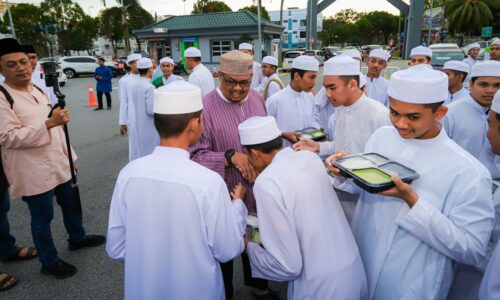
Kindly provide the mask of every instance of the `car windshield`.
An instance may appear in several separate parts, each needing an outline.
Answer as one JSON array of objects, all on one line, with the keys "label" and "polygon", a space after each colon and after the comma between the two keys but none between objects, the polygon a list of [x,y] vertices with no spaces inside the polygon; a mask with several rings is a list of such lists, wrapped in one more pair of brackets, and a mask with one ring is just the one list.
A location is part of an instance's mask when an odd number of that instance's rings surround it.
[{"label": "car windshield", "polygon": [[292,53],[287,53],[285,54],[285,58],[295,58],[301,55],[300,53],[296,52]]},{"label": "car windshield", "polygon": [[464,57],[463,53],[454,51],[453,52],[449,51],[451,52],[434,52],[432,56],[432,60],[431,61],[432,65],[442,66],[446,62],[452,60],[458,60],[460,61],[464,59]]},{"label": "car windshield", "polygon": [[306,50],[305,55],[311,56],[315,56],[315,52],[313,51],[307,51]]}]

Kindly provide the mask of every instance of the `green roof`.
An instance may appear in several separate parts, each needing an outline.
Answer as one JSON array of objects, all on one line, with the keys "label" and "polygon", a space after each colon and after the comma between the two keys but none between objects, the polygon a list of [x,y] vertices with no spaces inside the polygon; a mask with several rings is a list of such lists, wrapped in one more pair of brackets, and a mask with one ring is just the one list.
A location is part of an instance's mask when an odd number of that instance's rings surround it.
[{"label": "green roof", "polygon": [[[183,29],[209,28],[242,26],[257,25],[258,16],[250,11],[239,11],[237,12],[225,12],[207,13],[191,15],[173,16],[147,26],[142,29],[144,30],[158,28],[166,28],[170,30]],[[263,18],[261,18],[261,24],[264,25],[283,28],[282,27]]]}]

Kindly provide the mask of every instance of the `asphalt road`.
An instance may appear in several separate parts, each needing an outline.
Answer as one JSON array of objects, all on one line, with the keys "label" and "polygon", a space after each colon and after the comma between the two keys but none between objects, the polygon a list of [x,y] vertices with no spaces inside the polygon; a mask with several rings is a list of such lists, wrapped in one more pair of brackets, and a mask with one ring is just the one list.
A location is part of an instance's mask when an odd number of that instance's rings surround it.
[{"label": "asphalt road", "polygon": [[[62,91],[67,97],[67,105],[71,112],[72,119],[68,126],[73,146],[78,156],[80,189],[81,193],[85,227],[88,234],[105,234],[107,229],[109,206],[116,178],[119,172],[128,162],[128,137],[119,135],[118,124],[119,103],[116,88],[118,79],[113,79],[113,109],[94,112],[92,108],[86,107],[88,99],[88,84],[96,84],[92,76],[69,80]],[[54,241],[62,259],[77,266],[79,272],[70,279],[59,280],[40,274],[40,265],[37,259],[24,262],[0,263],[0,270],[16,276],[19,280],[18,286],[8,291],[0,293],[0,299],[123,299],[123,263],[109,259],[106,255],[104,246],[72,252],[67,251],[67,235],[64,228],[59,207],[54,203],[55,210],[52,231]],[[26,204],[19,199],[13,199],[9,216],[12,234],[16,237],[18,246],[32,246],[29,212]],[[234,286],[236,299],[253,299],[248,290],[244,285],[240,259],[235,262]],[[271,283],[271,288],[279,294],[282,299],[286,298],[286,283]],[[288,72],[280,75],[284,83],[288,83],[290,76]],[[404,67],[406,62],[397,61],[392,63]],[[316,92],[321,87],[321,76],[316,86]]]}]

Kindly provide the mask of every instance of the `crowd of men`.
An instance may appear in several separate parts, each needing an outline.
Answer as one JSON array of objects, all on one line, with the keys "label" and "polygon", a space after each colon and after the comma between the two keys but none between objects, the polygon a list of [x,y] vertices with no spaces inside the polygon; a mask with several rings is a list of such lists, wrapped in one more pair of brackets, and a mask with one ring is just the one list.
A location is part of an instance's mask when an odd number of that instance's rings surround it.
[{"label": "crowd of men", "polygon": [[[316,58],[301,55],[293,60],[290,83],[285,86],[277,74],[278,60],[271,56],[264,57],[261,64],[254,61],[252,45],[245,43],[221,56],[218,73],[219,85],[215,87],[213,73],[202,63],[202,51],[192,47],[185,50],[186,65],[191,72],[187,80],[173,74],[174,62],[169,56],[159,59],[160,77],[155,77],[154,62],[135,53],[128,56],[129,73],[118,82],[120,103],[119,122],[121,135],[128,134],[129,162],[119,174],[111,201],[106,247],[109,257],[125,261],[125,299],[233,299],[233,259],[241,255],[245,284],[256,299],[280,299],[269,287],[269,281],[288,281],[288,299],[500,299],[500,192],[492,180],[500,176],[500,39],[491,45],[490,60],[477,62],[477,44],[468,45],[468,59],[447,62],[439,72],[430,65],[432,50],[422,46],[412,49],[409,68],[384,77],[390,54],[380,48],[372,50],[365,61],[368,73],[361,74],[361,53],[351,49],[323,63],[323,88],[313,95],[320,69]],[[103,244],[105,237],[86,235],[71,185],[66,144],[61,126],[70,121],[69,111],[59,108],[51,109],[50,90],[32,77],[32,51],[10,39],[0,40],[0,71],[6,78],[0,86],[0,143],[6,179],[1,177],[2,201],[0,207],[0,257],[8,261],[39,257],[43,273],[62,278],[74,275],[77,268],[59,259],[50,235],[53,195],[61,206],[71,250]],[[362,189],[333,165],[336,159],[359,153],[376,153],[416,170],[420,177],[409,184],[392,174],[393,187],[377,194]],[[30,209],[34,247],[17,247],[8,226],[9,191],[12,198],[22,197]],[[328,139],[318,142],[304,138],[299,131],[306,128],[325,129]],[[248,215],[258,216],[259,240],[246,235]],[[0,272],[0,289],[12,287],[17,279]]]}]

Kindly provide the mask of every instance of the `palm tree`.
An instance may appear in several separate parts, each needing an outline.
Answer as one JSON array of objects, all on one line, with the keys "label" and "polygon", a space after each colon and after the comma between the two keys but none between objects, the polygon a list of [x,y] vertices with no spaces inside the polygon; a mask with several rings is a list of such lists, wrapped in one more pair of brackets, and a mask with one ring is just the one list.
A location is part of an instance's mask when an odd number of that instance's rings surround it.
[{"label": "palm tree", "polygon": [[[125,49],[125,55],[129,55],[131,48],[130,50],[129,28],[127,18],[129,8],[134,7],[140,6],[139,1],[140,0],[115,0],[120,7],[122,11],[123,36]],[[101,0],[104,6],[106,6],[106,0]]]},{"label": "palm tree", "polygon": [[493,19],[493,15],[490,7],[500,6],[493,0],[446,0],[446,15],[448,19],[450,28],[452,32],[466,32],[470,35],[472,35],[476,32],[483,26],[489,24]]}]

